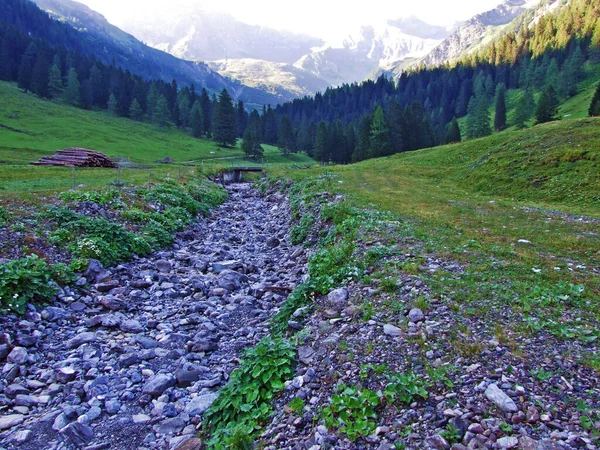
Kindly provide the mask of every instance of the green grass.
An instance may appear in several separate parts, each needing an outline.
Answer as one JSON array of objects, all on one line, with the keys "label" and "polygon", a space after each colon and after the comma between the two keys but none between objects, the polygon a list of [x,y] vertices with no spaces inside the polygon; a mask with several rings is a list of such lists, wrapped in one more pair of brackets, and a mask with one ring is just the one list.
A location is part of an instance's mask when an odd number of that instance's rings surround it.
[{"label": "green grass", "polygon": [[[246,160],[240,148],[230,149],[221,148],[213,141],[196,139],[181,131],[173,128],[162,130],[155,126],[126,119],[113,117],[103,111],[87,111],[43,100],[21,91],[13,84],[0,82],[0,124],[29,133],[20,133],[0,127],[0,193],[16,193],[20,195],[27,193],[50,192],[68,189],[73,186],[72,172],[70,168],[39,167],[29,166],[30,162],[68,147],[83,147],[100,151],[111,157],[129,160],[134,167],[144,165],[143,169],[124,168],[119,176],[121,181],[136,183],[148,182],[148,168],[151,180],[170,175],[174,178],[192,171],[216,172],[219,168],[234,165],[256,165]],[[95,188],[117,180],[118,174],[116,170],[98,169],[76,169],[75,184]],[[269,167],[296,164],[303,165],[315,163],[309,156],[296,154],[285,158],[274,146],[265,146],[265,159]],[[169,165],[162,165],[153,163],[167,156],[175,162]]]},{"label": "green grass", "polygon": [[[600,264],[598,223],[566,216],[583,214],[592,218],[600,218],[600,119],[579,119],[551,123],[520,131],[509,131],[473,141],[397,155],[353,165],[303,171],[282,171],[279,175],[299,179],[321,174],[326,170],[331,174],[328,190],[345,195],[351,205],[393,212],[410,225],[411,236],[392,236],[399,241],[408,238],[420,241],[420,255],[431,254],[461,263],[467,270],[456,278],[443,271],[430,275],[421,273],[433,287],[435,295],[453,299],[462,307],[484,315],[496,308],[500,311],[510,305],[525,317],[532,312],[555,322],[551,331],[563,337],[570,337],[571,320],[561,315],[566,310],[554,304],[558,298],[571,298],[582,320],[578,326],[588,330],[595,328],[599,319],[597,299],[600,294],[600,279],[592,270]],[[571,284],[585,287],[581,297],[571,295]],[[519,243],[523,239],[532,243]]]}]

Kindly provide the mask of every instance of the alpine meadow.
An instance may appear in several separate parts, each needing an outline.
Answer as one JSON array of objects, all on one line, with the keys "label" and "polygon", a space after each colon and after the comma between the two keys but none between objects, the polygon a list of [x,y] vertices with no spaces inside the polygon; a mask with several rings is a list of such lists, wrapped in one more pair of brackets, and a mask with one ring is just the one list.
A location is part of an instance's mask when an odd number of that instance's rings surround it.
[{"label": "alpine meadow", "polygon": [[[539,450],[600,449],[600,2],[596,0],[434,0],[356,5],[336,1],[275,7],[265,0],[249,5],[237,0],[193,1],[0,0],[0,450],[206,450],[394,449],[429,450],[502,449]],[[329,14],[329,29],[316,26]]]}]

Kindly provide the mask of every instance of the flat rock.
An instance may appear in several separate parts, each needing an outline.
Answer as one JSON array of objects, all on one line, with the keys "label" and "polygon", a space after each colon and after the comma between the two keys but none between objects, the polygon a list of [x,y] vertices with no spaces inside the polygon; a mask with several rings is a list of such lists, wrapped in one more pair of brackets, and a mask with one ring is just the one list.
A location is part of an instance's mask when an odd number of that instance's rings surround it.
[{"label": "flat rock", "polygon": [[83,332],[68,340],[66,344],[67,348],[72,349],[77,348],[84,344],[95,342],[97,339],[96,334],[92,332]]},{"label": "flat rock", "polygon": [[425,316],[422,310],[421,310],[417,308],[414,308],[409,311],[408,318],[410,322],[416,323],[424,320]]},{"label": "flat rock", "polygon": [[511,436],[506,436],[497,440],[497,442],[498,448],[503,449],[510,449],[515,448],[519,445],[519,441],[517,437]]},{"label": "flat rock", "polygon": [[185,412],[193,416],[201,415],[207,410],[218,397],[218,394],[211,393],[211,394],[200,395],[192,400],[185,408]]},{"label": "flat rock", "polygon": [[402,330],[399,328],[393,325],[389,324],[385,324],[383,327],[384,331],[385,334],[391,336],[397,337],[402,335]]},{"label": "flat rock", "polygon": [[168,388],[174,386],[176,381],[174,376],[170,375],[163,374],[159,374],[151,377],[146,383],[142,389],[143,393],[148,394],[155,397],[159,396]]},{"label": "flat rock", "polygon": [[10,415],[0,416],[0,430],[3,430],[12,428],[23,423],[24,415],[18,414],[12,414]]},{"label": "flat rock", "polygon": [[490,384],[485,392],[485,395],[488,399],[505,412],[516,412],[519,410],[517,406],[513,400],[506,394],[495,384]]},{"label": "flat rock", "polygon": [[191,437],[178,444],[173,450],[199,450],[203,447],[203,443],[200,439],[193,437]]}]

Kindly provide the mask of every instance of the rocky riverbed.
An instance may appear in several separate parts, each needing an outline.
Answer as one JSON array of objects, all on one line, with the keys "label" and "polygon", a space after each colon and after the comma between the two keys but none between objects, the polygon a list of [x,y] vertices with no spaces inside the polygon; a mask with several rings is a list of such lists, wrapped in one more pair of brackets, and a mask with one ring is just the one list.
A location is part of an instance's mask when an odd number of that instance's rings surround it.
[{"label": "rocky riverbed", "polygon": [[209,218],[201,220],[179,236],[173,248],[111,268],[104,268],[95,261],[75,286],[61,292],[55,304],[44,308],[31,307],[23,317],[8,315],[0,318],[0,449],[70,449],[199,448],[200,442],[196,437],[202,414],[210,405],[237,365],[242,350],[255,344],[268,333],[269,319],[294,286],[304,277],[306,260],[303,250],[288,244],[289,209],[286,197],[278,193],[262,197],[248,185],[242,184],[230,189],[230,199]]}]

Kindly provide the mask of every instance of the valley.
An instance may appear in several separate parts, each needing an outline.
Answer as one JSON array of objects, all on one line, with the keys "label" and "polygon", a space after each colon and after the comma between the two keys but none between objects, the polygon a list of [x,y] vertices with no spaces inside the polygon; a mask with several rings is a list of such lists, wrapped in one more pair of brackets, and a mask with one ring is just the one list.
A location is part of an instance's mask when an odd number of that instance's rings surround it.
[{"label": "valley", "polygon": [[[418,450],[595,450],[600,448],[600,313],[600,5],[592,0],[504,0],[486,12],[481,4],[471,7],[471,19],[450,25],[434,25],[390,6],[385,21],[365,10],[358,19],[342,9],[331,21],[340,38],[330,40],[272,26],[276,8],[261,10],[265,22],[240,19],[240,11],[222,12],[222,6],[175,0],[169,8],[143,3],[163,16],[153,18],[146,10],[121,19],[120,29],[100,13],[120,11],[108,0],[98,11],[72,0],[0,0],[0,445],[1,449],[98,450],[300,450]],[[30,165],[34,161],[73,146],[101,152],[113,168]],[[436,0],[423,0],[432,8],[447,8]],[[252,168],[234,183],[233,172]]]}]

